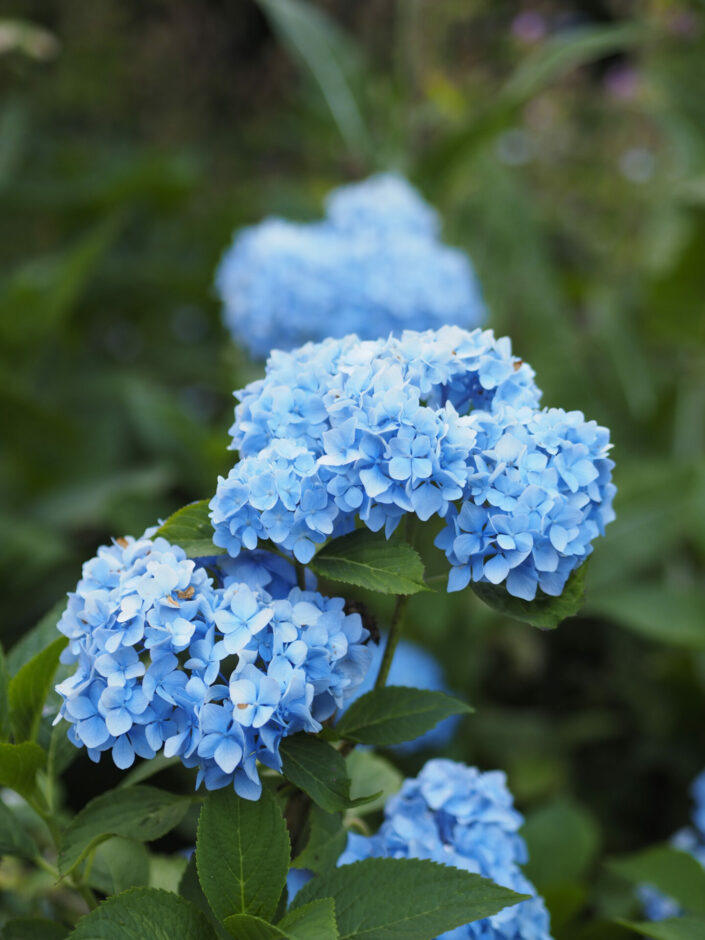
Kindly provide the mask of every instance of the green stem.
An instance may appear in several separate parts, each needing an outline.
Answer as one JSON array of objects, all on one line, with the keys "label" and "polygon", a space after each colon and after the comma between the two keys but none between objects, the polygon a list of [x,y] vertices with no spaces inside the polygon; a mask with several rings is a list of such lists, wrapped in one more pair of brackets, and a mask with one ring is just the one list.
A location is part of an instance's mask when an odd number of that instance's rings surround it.
[{"label": "green stem", "polygon": [[295,566],[297,581],[298,586],[301,591],[305,591],[306,589],[305,569],[303,565],[296,561]]},{"label": "green stem", "polygon": [[404,617],[409,598],[408,595],[398,595],[395,606],[390,625],[389,633],[384,651],[382,660],[375,684],[375,688],[380,688],[384,686],[387,680],[396,648],[401,634]]}]

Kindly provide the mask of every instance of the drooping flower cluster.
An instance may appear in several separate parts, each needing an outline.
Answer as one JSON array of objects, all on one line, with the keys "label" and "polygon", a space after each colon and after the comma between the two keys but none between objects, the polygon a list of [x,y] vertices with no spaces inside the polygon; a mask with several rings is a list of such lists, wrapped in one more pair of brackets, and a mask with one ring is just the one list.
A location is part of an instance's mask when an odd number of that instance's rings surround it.
[{"label": "drooping flower cluster", "polygon": [[[385,819],[377,833],[369,837],[350,832],[346,849],[339,859],[338,866],[371,857],[414,858],[427,859],[478,874],[519,893],[535,895],[536,891],[519,867],[528,860],[526,846],[518,830],[524,820],[515,808],[502,771],[481,773],[475,768],[447,760],[436,759],[427,762],[417,778],[405,780],[400,792],[389,799],[385,808]],[[442,935],[443,940],[550,940],[549,916],[542,899],[535,896],[491,917],[459,927]]]},{"label": "drooping flower cluster", "polygon": [[374,339],[407,329],[425,329],[451,323],[471,328],[485,321],[485,311],[476,279],[466,255],[439,242],[439,216],[402,177],[381,173],[361,183],[344,186],[328,195],[325,220],[301,225],[272,217],[259,225],[241,230],[224,256],[217,273],[216,287],[224,305],[224,319],[232,335],[257,358],[265,358],[273,348],[290,349],[308,341],[356,333],[363,339]]},{"label": "drooping flower cluster", "polygon": [[590,554],[592,541],[613,517],[609,433],[577,412],[538,409],[540,394],[530,367],[512,355],[509,339],[495,339],[492,332],[448,326],[436,331],[406,332],[399,338],[362,342],[353,336],[305,346],[290,353],[275,351],[267,362],[266,375],[240,392],[231,441],[240,458],[226,479],[221,478],[210,506],[216,543],[234,556],[266,539],[275,542],[307,564],[319,543],[352,530],[359,518],[369,529],[390,535],[408,512],[424,521],[436,515],[448,521],[437,542],[452,563],[449,590],[463,588],[469,581],[505,582],[510,593],[532,600],[538,587],[549,594],[560,595],[568,575]]},{"label": "drooping flower cluster", "polygon": [[[676,832],[670,840],[671,847],[691,854],[705,869],[705,770],[695,780],[691,787],[691,793],[694,803],[691,819],[693,824]],[[646,918],[651,921],[659,921],[669,918],[683,916],[684,912],[678,902],[649,885],[643,885],[637,890]]]},{"label": "drooping flower cluster", "polygon": [[186,766],[199,768],[198,783],[212,789],[232,784],[241,796],[256,800],[261,790],[256,761],[280,770],[280,739],[298,731],[316,732],[362,681],[372,656],[365,643],[369,636],[358,615],[345,613],[343,600],[296,588],[293,568],[283,559],[260,551],[234,559],[208,559],[217,580],[164,538],[117,539],[84,565],[82,577],[58,626],[70,641],[63,659],[78,664],[75,673],[57,687],[63,699],[59,717],[70,721],[69,737],[76,746],[85,746],[93,761],[110,749],[117,767],[129,767],[136,755],[152,759],[162,748],[166,756],[179,755]]},{"label": "drooping flower cluster", "polygon": [[[442,666],[428,650],[402,637],[397,645],[386,684],[390,686],[402,686],[424,690],[437,691],[449,693]],[[396,746],[394,750],[403,753],[412,753],[422,750],[440,750],[450,742],[460,717],[456,715],[447,718],[419,737]],[[372,662],[364,680],[349,700],[351,702],[372,689],[380,666],[387,638],[382,637],[380,643],[372,647]]]}]

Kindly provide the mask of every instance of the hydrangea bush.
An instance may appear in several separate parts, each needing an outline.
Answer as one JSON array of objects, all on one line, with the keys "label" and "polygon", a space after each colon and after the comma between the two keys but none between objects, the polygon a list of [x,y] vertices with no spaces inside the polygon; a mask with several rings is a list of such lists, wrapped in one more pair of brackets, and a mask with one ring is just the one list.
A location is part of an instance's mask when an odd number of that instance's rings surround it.
[{"label": "hydrangea bush", "polygon": [[235,339],[257,359],[264,359],[272,348],[291,349],[305,342],[356,333],[363,339],[374,339],[407,329],[422,329],[452,323],[471,328],[484,322],[486,314],[477,280],[467,256],[439,241],[440,222],[436,213],[402,177],[394,174],[378,174],[363,182],[344,186],[328,195],[325,220],[300,225],[275,217],[237,233],[217,272],[216,289],[222,301],[225,324]]}]

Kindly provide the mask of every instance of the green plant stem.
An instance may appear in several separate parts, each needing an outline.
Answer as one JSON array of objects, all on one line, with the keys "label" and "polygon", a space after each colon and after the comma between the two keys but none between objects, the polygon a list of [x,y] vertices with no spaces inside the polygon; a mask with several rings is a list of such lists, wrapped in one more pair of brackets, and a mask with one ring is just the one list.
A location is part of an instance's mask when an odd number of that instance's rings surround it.
[{"label": "green plant stem", "polygon": [[396,601],[394,610],[390,624],[390,628],[380,667],[375,684],[375,688],[383,687],[386,683],[399,639],[401,635],[404,617],[409,598],[408,595],[398,595]]}]

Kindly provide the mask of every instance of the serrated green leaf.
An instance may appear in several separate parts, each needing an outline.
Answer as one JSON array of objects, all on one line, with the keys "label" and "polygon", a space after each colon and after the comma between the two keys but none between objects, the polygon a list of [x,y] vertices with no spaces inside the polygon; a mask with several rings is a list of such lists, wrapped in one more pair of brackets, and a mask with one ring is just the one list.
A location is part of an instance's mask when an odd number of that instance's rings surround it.
[{"label": "serrated green leaf", "polygon": [[342,817],[340,813],[330,813],[315,804],[311,807],[309,818],[309,837],[303,850],[294,861],[294,867],[301,869],[308,869],[317,873],[322,874],[334,867],[339,857],[345,848],[347,835],[342,823]]},{"label": "serrated green leaf", "polygon": [[51,920],[39,917],[27,917],[9,920],[3,926],[3,940],[62,940],[69,936],[69,929],[61,924]]},{"label": "serrated green leaf", "polygon": [[407,688],[399,686],[387,686],[370,691],[354,701],[343,714],[335,729],[340,736],[360,743],[382,747],[387,747],[417,738],[451,715],[471,713],[471,707],[457,699],[440,692]]},{"label": "serrated green leaf", "polygon": [[46,648],[26,663],[10,681],[8,689],[8,696],[10,711],[10,721],[14,737],[17,742],[32,740],[36,738],[43,708],[53,684],[53,679],[59,664],[59,657],[69,640],[64,636],[59,636]]},{"label": "serrated green leaf", "polygon": [[297,908],[288,912],[277,925],[286,935],[291,940],[337,940],[338,934],[335,912],[335,905],[332,897],[318,900]]},{"label": "serrated green leaf", "polygon": [[633,884],[648,884],[675,900],[688,913],[705,915],[705,870],[700,863],[688,853],[666,846],[657,846],[622,858],[612,859],[606,863],[610,870]]},{"label": "serrated green leaf", "polygon": [[216,935],[204,915],[186,900],[172,893],[150,888],[132,888],[101,903],[95,910],[81,918],[70,936],[72,940],[152,940],[213,940]]},{"label": "serrated green leaf", "polygon": [[63,833],[59,862],[59,869],[63,875],[69,873],[90,850],[112,836],[120,836],[143,842],[149,842],[166,834],[180,822],[192,801],[192,797],[178,796],[149,786],[136,786],[123,789],[119,788],[102,794],[91,801],[76,815]]},{"label": "serrated green leaf", "polygon": [[237,940],[288,940],[287,935],[278,928],[262,918],[246,914],[235,914],[225,918],[224,925],[229,934]]},{"label": "serrated green leaf", "polygon": [[196,860],[199,879],[204,893],[215,914],[222,920],[232,914],[249,914],[267,919],[272,918],[285,885],[290,855],[289,835],[275,797],[266,788],[257,801],[243,800],[229,788],[209,794],[200,813],[196,849]]},{"label": "serrated green leaf", "polygon": [[283,739],[280,749],[283,765],[283,773],[289,780],[306,793],[316,804],[329,813],[334,813],[358,804],[363,804],[378,796],[377,793],[353,800],[350,797],[350,781],[347,774],[344,758],[336,749],[320,738],[304,733],[300,733]]},{"label": "serrated green leaf", "polygon": [[586,874],[598,853],[600,842],[600,830],[593,816],[584,808],[570,799],[561,798],[529,814],[522,829],[522,835],[527,842],[529,859],[523,870],[541,893],[549,886],[570,882],[579,882]]},{"label": "serrated green leaf", "polygon": [[334,900],[340,940],[359,938],[370,940],[427,940],[453,928],[491,915],[526,898],[477,875],[425,860],[409,859],[371,858],[335,869],[324,876],[317,876],[300,890],[293,902],[294,909],[315,900],[330,897]]},{"label": "serrated green leaf", "polygon": [[382,535],[363,528],[332,540],[322,547],[310,562],[310,567],[316,574],[329,580],[339,581],[382,593],[400,595],[411,595],[428,589],[423,581],[424,569],[419,555],[410,545],[396,538],[387,541]]},{"label": "serrated green leaf", "polygon": [[355,808],[354,812],[356,816],[364,815],[375,812],[383,808],[388,798],[400,789],[403,779],[402,773],[387,760],[371,750],[356,749],[349,754],[345,760],[347,772],[351,782],[350,787],[350,795],[353,800],[370,791],[381,793],[378,798]]},{"label": "serrated green leaf", "polygon": [[166,520],[155,533],[155,537],[161,536],[182,548],[189,558],[207,557],[226,553],[224,549],[217,546],[213,543],[213,529],[209,516],[208,504],[210,500],[201,500],[187,505],[179,509]]},{"label": "serrated green leaf", "polygon": [[10,675],[15,675],[27,663],[54,641],[57,635],[56,627],[66,607],[66,599],[62,598],[38,621],[36,625],[15,644],[7,655],[7,668]]},{"label": "serrated green leaf", "polygon": [[0,856],[9,855],[31,859],[37,854],[37,848],[29,835],[21,824],[16,815],[0,801]]},{"label": "serrated green leaf", "polygon": [[19,744],[0,743],[0,787],[8,787],[26,798],[31,798],[35,789],[37,771],[44,766],[46,759],[46,754],[38,745],[32,742],[24,742]]},{"label": "serrated green leaf", "polygon": [[560,597],[550,597],[539,590],[534,601],[528,601],[514,597],[508,593],[505,587],[483,582],[471,582],[470,588],[482,601],[495,610],[511,618],[525,622],[538,627],[552,629],[556,627],[565,619],[578,613],[583,603],[586,563],[583,564],[571,574]]},{"label": "serrated green leaf", "polygon": [[705,918],[685,917],[672,918],[656,922],[635,922],[623,920],[617,922],[623,926],[643,936],[657,940],[702,940],[705,935]]},{"label": "serrated green leaf", "polygon": [[115,895],[126,889],[149,884],[150,870],[149,855],[144,845],[132,839],[113,837],[102,843],[97,847],[90,863],[90,872],[87,879],[89,884],[106,895]]},{"label": "serrated green leaf", "polygon": [[196,864],[196,855],[193,853],[186,866],[178,884],[178,894],[190,902],[205,915],[219,938],[226,940],[229,936],[222,923],[216,916],[211,908],[199,882]]}]

